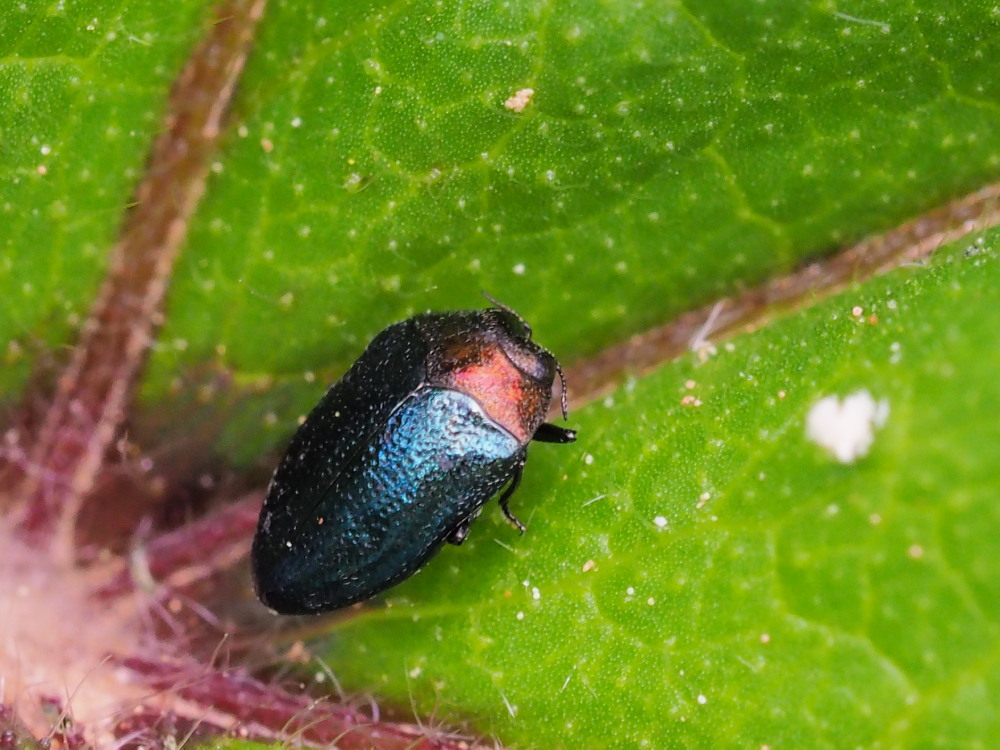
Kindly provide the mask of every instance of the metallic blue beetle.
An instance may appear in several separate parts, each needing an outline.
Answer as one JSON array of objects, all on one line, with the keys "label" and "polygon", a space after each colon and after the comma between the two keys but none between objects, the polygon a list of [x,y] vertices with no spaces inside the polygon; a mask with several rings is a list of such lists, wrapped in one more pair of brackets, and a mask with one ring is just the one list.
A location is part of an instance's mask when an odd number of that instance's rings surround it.
[{"label": "metallic blue beetle", "polygon": [[333,384],[296,433],[268,488],[250,555],[256,593],[265,605],[282,614],[321,613],[366,599],[414,574],[445,541],[460,545],[483,505],[507,483],[499,502],[507,518],[523,532],[524,528],[507,506],[520,479],[530,440],[563,443],[574,441],[576,432],[544,422],[556,373],[562,381],[562,411],[566,415],[565,388],[561,368],[550,353],[531,341],[529,325],[509,309],[497,303],[495,309],[421,314],[383,330],[339,382]]}]

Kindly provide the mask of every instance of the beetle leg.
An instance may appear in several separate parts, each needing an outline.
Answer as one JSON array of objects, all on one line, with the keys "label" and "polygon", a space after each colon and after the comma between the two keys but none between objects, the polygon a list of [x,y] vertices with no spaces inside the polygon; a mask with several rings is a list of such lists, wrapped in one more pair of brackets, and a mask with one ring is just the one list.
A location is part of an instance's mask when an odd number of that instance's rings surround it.
[{"label": "beetle leg", "polygon": [[466,538],[470,528],[471,523],[471,519],[466,519],[460,523],[450,532],[446,538],[447,542],[457,546],[462,544]]},{"label": "beetle leg", "polygon": [[509,499],[517,488],[521,480],[523,470],[526,457],[522,457],[521,461],[516,465],[513,475],[512,480],[499,499],[499,503],[506,517],[522,534],[526,531],[526,527],[514,516],[509,507]]},{"label": "beetle leg", "polygon": [[534,434],[532,439],[539,442],[556,443],[569,443],[575,441],[577,434],[575,430],[566,429],[550,423],[544,423],[539,426]]}]

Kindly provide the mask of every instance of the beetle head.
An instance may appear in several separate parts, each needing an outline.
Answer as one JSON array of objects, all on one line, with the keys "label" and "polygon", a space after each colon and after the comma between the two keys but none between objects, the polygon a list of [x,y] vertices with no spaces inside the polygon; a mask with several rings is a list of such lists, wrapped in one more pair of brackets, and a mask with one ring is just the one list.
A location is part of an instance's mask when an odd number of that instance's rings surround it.
[{"label": "beetle head", "polygon": [[499,323],[497,327],[498,342],[507,357],[521,373],[547,388],[551,388],[556,373],[560,377],[560,387],[561,411],[564,419],[567,418],[567,390],[565,376],[559,363],[550,352],[531,340],[532,330],[527,321],[515,310],[483,291],[484,296],[495,306],[496,310],[490,312],[498,313]]},{"label": "beetle head", "polygon": [[555,371],[556,364],[554,357],[546,350],[531,340],[531,332],[521,319],[508,311],[503,309],[491,311],[495,318],[494,331],[498,344],[503,352],[520,373],[543,385],[551,387]]}]

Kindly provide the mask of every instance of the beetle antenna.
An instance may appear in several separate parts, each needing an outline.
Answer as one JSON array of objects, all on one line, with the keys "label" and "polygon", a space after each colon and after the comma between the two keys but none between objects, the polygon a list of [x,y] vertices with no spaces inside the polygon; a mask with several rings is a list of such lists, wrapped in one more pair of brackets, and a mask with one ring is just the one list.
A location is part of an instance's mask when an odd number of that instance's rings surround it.
[{"label": "beetle antenna", "polygon": [[483,296],[492,304],[497,308],[510,314],[516,318],[526,330],[529,338],[531,337],[532,329],[526,320],[517,312],[509,306],[501,302],[485,291],[482,291]]},{"label": "beetle antenna", "polygon": [[561,410],[564,420],[568,419],[567,396],[567,388],[566,381],[563,370],[560,364],[556,360],[556,369],[560,379],[561,389],[560,387],[561,395]]}]

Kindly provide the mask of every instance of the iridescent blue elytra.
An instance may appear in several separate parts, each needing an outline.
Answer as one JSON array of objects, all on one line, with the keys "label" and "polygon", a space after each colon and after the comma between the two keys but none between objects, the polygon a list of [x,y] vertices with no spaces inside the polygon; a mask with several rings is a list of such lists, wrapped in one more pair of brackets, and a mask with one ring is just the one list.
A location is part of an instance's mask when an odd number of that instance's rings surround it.
[{"label": "iridescent blue elytra", "polygon": [[252,573],[259,598],[274,611],[287,614],[318,613],[364,600],[415,573],[445,541],[460,545],[483,505],[509,482],[499,502],[510,521],[525,530],[509,510],[508,502],[523,469],[528,441],[571,442],[576,433],[542,422],[551,400],[554,376],[562,373],[552,355],[531,341],[528,325],[505,307],[486,310],[420,315],[388,328],[377,337],[343,378],[331,387],[295,435],[268,489],[251,552]]}]

